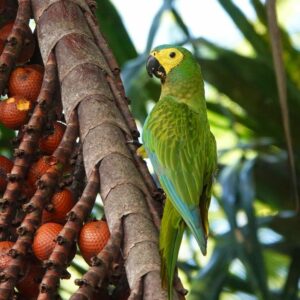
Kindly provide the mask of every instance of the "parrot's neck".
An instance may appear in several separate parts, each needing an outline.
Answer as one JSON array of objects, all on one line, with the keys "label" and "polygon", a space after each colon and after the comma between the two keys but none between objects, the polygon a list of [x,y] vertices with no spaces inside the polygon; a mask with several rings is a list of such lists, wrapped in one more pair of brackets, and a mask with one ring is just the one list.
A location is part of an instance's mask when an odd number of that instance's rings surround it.
[{"label": "parrot's neck", "polygon": [[186,104],[194,111],[198,113],[206,113],[206,105],[204,91],[204,85],[200,69],[198,64],[192,67],[188,65],[185,69],[183,65],[179,70],[172,70],[162,85],[161,98],[167,96],[173,97],[176,101],[181,102]]}]

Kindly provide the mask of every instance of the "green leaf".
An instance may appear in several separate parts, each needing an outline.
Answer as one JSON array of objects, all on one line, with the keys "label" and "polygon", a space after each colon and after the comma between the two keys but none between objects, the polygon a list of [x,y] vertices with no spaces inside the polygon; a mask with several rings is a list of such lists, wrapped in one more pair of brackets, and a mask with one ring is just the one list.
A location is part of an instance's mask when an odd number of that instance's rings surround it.
[{"label": "green leaf", "polygon": [[218,179],[221,185],[222,189],[221,199],[224,210],[226,214],[231,227],[232,232],[237,226],[236,219],[236,215],[238,207],[238,183],[239,169],[241,166],[240,161],[239,161],[231,165],[224,167],[219,174]]},{"label": "green leaf", "polygon": [[7,156],[12,157],[12,150],[13,148],[11,142],[12,140],[15,136],[15,131],[12,130],[7,128],[1,124],[0,125],[0,152]]},{"label": "green leaf", "polygon": [[262,249],[258,240],[257,235],[257,229],[256,220],[253,208],[253,203],[255,196],[255,190],[253,176],[253,171],[255,162],[255,158],[251,160],[246,160],[243,165],[240,172],[239,183],[239,190],[241,202],[241,206],[245,212],[247,217],[247,223],[245,229],[247,232],[247,236],[244,236],[245,239],[243,244],[241,246],[243,249],[244,255],[244,260],[242,259],[247,267],[249,273],[249,277],[258,289],[262,299],[266,300],[270,298],[268,289],[267,284],[267,276],[266,272],[262,253]]},{"label": "green leaf", "polygon": [[97,7],[96,14],[99,24],[101,32],[103,33],[117,60],[118,64],[122,67],[125,62],[136,57],[137,53],[135,48],[124,25],[118,12],[112,3],[108,0],[97,0]]},{"label": "green leaf", "polygon": [[219,0],[219,2],[226,11],[230,16],[237,27],[238,28],[253,47],[257,53],[263,56],[268,56],[269,54],[268,44],[264,38],[256,32],[254,27],[249,21],[241,10],[230,0]]},{"label": "green leaf", "polygon": [[235,292],[240,291],[251,294],[252,293],[252,289],[250,287],[248,282],[232,274],[228,274],[227,278],[226,279],[225,284],[233,293],[237,293]]},{"label": "green leaf", "polygon": [[269,223],[268,226],[273,230],[284,237],[284,240],[289,244],[294,246],[295,247],[300,247],[300,237],[298,233],[299,229],[298,230],[299,218],[293,211],[288,212],[287,210],[287,212],[283,212],[277,216],[273,217]]},{"label": "green leaf", "polygon": [[193,279],[191,286],[191,292],[189,296],[189,300],[218,300],[220,293],[228,275],[227,274],[229,265],[232,260],[234,256],[234,252],[232,248],[232,244],[228,246],[221,244],[215,248],[211,258],[206,266],[202,269],[197,277]]},{"label": "green leaf", "polygon": [[267,26],[267,20],[266,9],[264,5],[262,4],[260,0],[251,0],[252,5],[255,10],[257,16],[259,20],[263,25]]},{"label": "green leaf", "polygon": [[[278,146],[284,146],[284,137],[280,111],[276,89],[273,88],[276,84],[274,73],[271,62],[267,62],[258,58],[250,58],[239,55],[232,51],[223,49],[205,40],[201,40],[201,44],[210,48],[217,57],[213,59],[199,58],[203,71],[204,79],[217,88],[220,92],[225,94],[234,101],[238,103],[248,114],[251,119],[255,120],[251,129],[255,131],[260,137],[269,136],[274,138]],[[287,88],[288,94],[289,105],[294,108],[290,112],[292,135],[295,147],[300,150],[300,139],[294,128],[300,127],[300,120],[297,112],[300,111],[300,93],[298,89],[292,82],[288,80]],[[265,120],[264,126],[261,126],[261,120]]]},{"label": "green leaf", "polygon": [[257,194],[256,193],[257,198],[266,203],[272,208],[276,210],[289,210],[294,208],[294,204],[291,187],[291,182],[289,178],[289,174],[286,159],[279,156],[269,155],[260,155],[256,161],[254,172],[255,182]]},{"label": "green leaf", "polygon": [[300,275],[300,258],[299,251],[295,250],[292,256],[288,275],[283,291],[282,295],[282,299],[287,300],[296,300],[298,299],[298,295],[299,289],[298,287]]},{"label": "green leaf", "polygon": [[187,26],[184,22],[181,16],[178,12],[173,6],[171,10],[171,11],[174,17],[176,22],[180,28],[186,36],[187,38],[191,38],[190,31],[189,33],[189,28]]},{"label": "green leaf", "polygon": [[172,4],[173,0],[164,0],[163,3],[160,8],[157,12],[153,19],[148,35],[147,43],[145,51],[145,53],[149,53],[152,47],[154,39],[159,29],[162,16],[166,10],[170,10],[172,8]]}]

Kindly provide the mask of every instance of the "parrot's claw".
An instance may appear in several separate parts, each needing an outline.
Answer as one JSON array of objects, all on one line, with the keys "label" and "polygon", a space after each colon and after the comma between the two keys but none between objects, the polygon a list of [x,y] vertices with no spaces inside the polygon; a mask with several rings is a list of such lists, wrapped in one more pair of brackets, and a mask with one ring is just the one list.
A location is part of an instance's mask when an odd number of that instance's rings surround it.
[{"label": "parrot's claw", "polygon": [[126,144],[130,144],[134,145],[138,147],[141,147],[142,145],[138,140],[134,139],[135,140],[128,140],[127,139]]},{"label": "parrot's claw", "polygon": [[149,158],[148,157],[147,153],[146,151],[143,145],[142,145],[136,150],[136,154],[143,159]]},{"label": "parrot's claw", "polygon": [[162,202],[166,199],[166,195],[164,191],[162,190],[164,189],[158,188],[157,188],[153,194],[154,195],[152,195],[155,200]]}]

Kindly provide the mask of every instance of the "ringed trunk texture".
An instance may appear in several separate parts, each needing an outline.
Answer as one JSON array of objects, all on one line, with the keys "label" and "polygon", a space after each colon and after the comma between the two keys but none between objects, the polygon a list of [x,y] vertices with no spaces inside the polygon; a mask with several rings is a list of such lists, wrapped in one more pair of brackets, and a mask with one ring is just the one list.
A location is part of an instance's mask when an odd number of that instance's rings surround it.
[{"label": "ringed trunk texture", "polygon": [[132,153],[126,142],[134,139],[126,118],[117,107],[115,96],[109,83],[115,81],[116,77],[96,43],[95,39],[86,20],[86,16],[92,16],[89,6],[82,0],[64,1],[50,0],[44,1],[32,0],[32,8],[37,25],[38,39],[44,64],[53,49],[57,60],[63,107],[67,123],[73,111],[77,110],[83,152],[84,164],[88,179],[96,165],[97,166],[100,180],[100,194],[103,200],[106,218],[111,232],[115,232],[118,228],[122,228],[124,240],[122,252],[128,281],[131,291],[130,299],[167,299],[166,291],[161,288],[160,269],[160,260],[158,244],[158,231],[155,225],[147,203],[152,200],[146,183],[138,169]]}]

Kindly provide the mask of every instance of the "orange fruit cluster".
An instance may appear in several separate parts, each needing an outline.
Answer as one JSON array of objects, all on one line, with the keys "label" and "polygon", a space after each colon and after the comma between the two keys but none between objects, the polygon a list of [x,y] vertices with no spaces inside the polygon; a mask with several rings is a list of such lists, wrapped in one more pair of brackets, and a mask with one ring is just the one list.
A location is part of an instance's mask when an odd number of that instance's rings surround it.
[{"label": "orange fruit cluster", "polygon": [[[104,248],[107,243],[109,239],[110,235],[109,229],[106,221],[99,220],[101,221],[92,221],[85,224],[81,230],[78,241],[78,245],[81,253],[86,262],[91,266],[91,258],[97,255]],[[50,222],[48,223],[44,223],[37,231],[35,235],[32,247],[34,255],[37,259],[42,261],[47,260],[50,256],[55,246],[55,240],[63,227],[62,225],[54,222]],[[73,252],[71,256],[76,255]]]},{"label": "orange fruit cluster", "polygon": [[[57,223],[51,222],[41,225],[39,228],[36,232],[32,246],[33,252],[35,256],[38,260],[43,261],[48,260],[55,247],[56,243],[56,240],[60,232],[63,228],[63,225]],[[68,259],[71,261],[74,257],[76,253],[76,244],[74,243],[69,255]]]},{"label": "orange fruit cluster", "polygon": [[[8,89],[8,99],[5,99],[0,102],[0,123],[6,127],[13,130],[19,130],[28,121],[30,113],[34,107],[33,103],[37,100],[42,84],[44,71],[42,66],[38,65],[24,65],[22,66],[18,66],[11,72],[7,87]],[[21,64],[28,63],[34,53],[35,45],[35,40],[31,30],[26,24],[22,27],[25,31],[25,35],[22,49],[17,61],[17,64]],[[14,21],[9,21],[0,28],[0,54],[2,53],[7,43],[9,43],[11,33],[14,25]]]},{"label": "orange fruit cluster", "polygon": [[[11,71],[7,86],[7,96],[0,100],[0,123],[10,130],[19,130],[20,137],[24,137],[24,126],[29,120],[36,104],[43,84],[44,70],[42,65],[32,64],[35,46],[35,39],[29,27],[25,27],[25,38],[21,52],[16,62],[16,67]],[[39,291],[39,282],[46,270],[42,268],[42,261],[48,260],[56,245],[56,240],[66,221],[67,214],[75,206],[75,199],[70,189],[63,188],[55,192],[48,205],[42,212],[42,224],[37,230],[33,239],[32,248],[33,255],[28,255],[29,259],[26,263],[21,277],[16,286],[19,292],[20,299],[37,299]],[[49,113],[48,123],[42,128],[43,132],[38,144],[36,161],[33,162],[21,187],[21,192],[28,200],[35,194],[37,181],[57,162],[55,151],[61,143],[67,126],[59,121],[53,120],[53,116]],[[82,228],[78,237],[78,245],[83,257],[87,263],[91,265],[91,258],[97,255],[106,245],[110,236],[109,228],[105,221],[99,220],[86,223]],[[0,194],[4,194],[7,187],[7,174],[11,172],[14,162],[4,156],[0,155]],[[0,241],[0,273],[6,268],[12,258],[8,254],[9,250],[13,247],[14,241]],[[9,41],[14,24],[11,20],[0,28],[0,55]],[[76,245],[74,240],[74,245],[68,258],[72,260],[76,252]],[[95,299],[101,297],[106,298],[106,293],[96,292]],[[3,8],[1,0],[0,0],[0,12]],[[15,165],[14,172],[20,166]]]},{"label": "orange fruit cluster", "polygon": [[[39,279],[44,275],[45,271],[42,267],[41,263],[34,259],[34,260],[30,259],[25,266],[25,274],[21,278],[17,284],[18,291],[22,294],[23,299],[36,299],[38,295],[39,291]],[[8,255],[9,250],[14,246],[14,242],[10,241],[0,241],[0,272],[2,272],[7,266],[11,259],[11,256]]]}]

